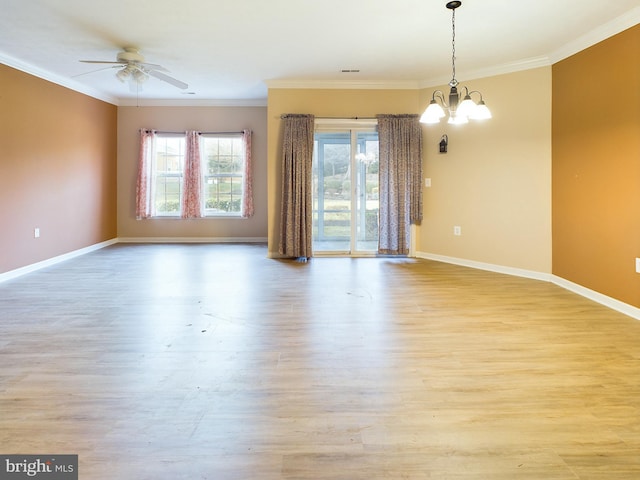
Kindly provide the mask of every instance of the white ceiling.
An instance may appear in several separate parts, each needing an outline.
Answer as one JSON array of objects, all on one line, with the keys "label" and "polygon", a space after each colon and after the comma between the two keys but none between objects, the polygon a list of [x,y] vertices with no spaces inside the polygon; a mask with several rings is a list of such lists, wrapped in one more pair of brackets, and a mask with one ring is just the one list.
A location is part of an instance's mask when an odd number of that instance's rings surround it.
[{"label": "white ceiling", "polygon": [[[451,76],[451,11],[445,8],[446,0],[22,0],[0,0],[0,62],[119,105],[151,103],[180,104],[265,104],[267,86],[281,86],[413,88],[447,83]],[[456,13],[456,75],[459,81],[550,64],[640,22],[640,0],[517,0],[465,0]],[[80,59],[113,60],[124,46],[138,46],[148,62],[164,65],[174,77],[189,84],[186,92],[152,77],[137,94],[115,78],[113,69],[94,71],[101,66],[79,63]],[[358,69],[360,73],[341,73],[342,69]]]}]

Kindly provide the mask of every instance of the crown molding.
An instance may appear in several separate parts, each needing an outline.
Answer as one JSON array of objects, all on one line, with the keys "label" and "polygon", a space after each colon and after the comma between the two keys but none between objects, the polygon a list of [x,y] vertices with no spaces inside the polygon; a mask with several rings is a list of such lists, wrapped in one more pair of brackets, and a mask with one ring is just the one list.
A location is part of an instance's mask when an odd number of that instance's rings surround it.
[{"label": "crown molding", "polygon": [[0,63],[4,64],[12,68],[72,90],[102,101],[118,106],[118,100],[114,97],[105,94],[97,90],[89,88],[79,83],[39,68],[35,66],[17,59],[0,52]]},{"label": "crown molding", "polygon": [[200,100],[194,99],[144,99],[126,98],[119,101],[118,106],[127,107],[267,107],[267,98],[247,99],[204,99]]},{"label": "crown molding", "polygon": [[270,80],[264,81],[269,89],[362,89],[360,90],[372,89],[389,90],[393,89],[398,90],[413,90],[419,88],[419,81],[377,81],[355,80],[312,80],[293,79],[289,80]]},{"label": "crown molding", "polygon": [[[545,56],[540,56],[489,67],[481,69],[459,72],[457,78],[464,78],[465,82],[477,79],[512,73],[551,65],[549,58]],[[452,76],[446,76],[434,77],[420,82],[420,88],[430,88],[436,85],[447,85]]]},{"label": "crown molding", "polygon": [[557,49],[550,54],[549,57],[552,64],[556,63],[598,43],[606,39],[624,31],[640,23],[640,6],[600,26]]}]

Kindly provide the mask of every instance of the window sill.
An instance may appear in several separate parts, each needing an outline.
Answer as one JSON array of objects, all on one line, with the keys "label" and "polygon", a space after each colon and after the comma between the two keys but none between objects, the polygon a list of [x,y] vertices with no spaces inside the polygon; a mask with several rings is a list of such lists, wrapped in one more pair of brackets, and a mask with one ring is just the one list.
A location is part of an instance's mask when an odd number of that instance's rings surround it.
[{"label": "window sill", "polygon": [[249,217],[244,217],[237,215],[232,215],[224,216],[223,214],[218,216],[204,216],[196,218],[184,219],[178,216],[157,216],[149,217],[149,220],[209,220],[232,219],[237,219],[241,220],[251,218]]}]

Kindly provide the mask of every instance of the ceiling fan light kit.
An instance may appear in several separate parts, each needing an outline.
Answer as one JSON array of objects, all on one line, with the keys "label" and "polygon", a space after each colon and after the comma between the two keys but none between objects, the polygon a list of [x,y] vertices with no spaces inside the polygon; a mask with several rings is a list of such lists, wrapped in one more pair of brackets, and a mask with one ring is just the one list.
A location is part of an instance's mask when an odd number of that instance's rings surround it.
[{"label": "ceiling fan light kit", "polygon": [[[448,85],[450,86],[448,101],[445,97],[443,92],[439,90],[434,91],[430,102],[420,119],[420,123],[432,124],[439,123],[441,119],[447,115],[446,110],[449,116],[448,124],[463,124],[468,123],[469,119],[474,120],[479,120],[488,119],[492,117],[491,113],[484,101],[481,92],[474,90],[470,90],[465,86],[460,86],[456,78],[455,53],[455,10],[462,5],[462,1],[451,1],[446,4],[446,8],[452,10],[452,78]],[[472,99],[472,95],[476,95],[480,98],[477,103]],[[461,102],[460,100],[461,92],[465,92]]]}]

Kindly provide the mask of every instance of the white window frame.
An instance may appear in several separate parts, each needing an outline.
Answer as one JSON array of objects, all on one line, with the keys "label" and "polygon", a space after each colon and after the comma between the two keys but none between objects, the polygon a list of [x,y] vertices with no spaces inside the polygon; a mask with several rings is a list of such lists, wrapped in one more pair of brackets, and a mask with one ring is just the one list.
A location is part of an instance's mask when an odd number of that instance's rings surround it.
[{"label": "white window frame", "polygon": [[[154,216],[161,218],[180,218],[182,213],[182,200],[184,177],[184,164],[186,149],[186,136],[182,134],[164,133],[156,134],[154,149],[154,155],[152,169],[152,177],[151,200],[154,205]],[[159,211],[158,204],[161,199],[157,198],[158,192],[157,193],[158,178],[179,178],[178,207],[177,211]],[[180,150],[176,153],[180,158],[180,165],[179,169],[175,171],[167,170],[161,172],[158,170],[159,152],[159,141],[167,138],[176,138],[181,139]]]},{"label": "white window frame", "polygon": [[[240,131],[239,133],[210,134],[206,133],[201,135],[201,161],[202,183],[202,207],[203,217],[231,217],[233,218],[242,216],[242,207],[245,193],[244,189],[246,164],[246,152],[244,148],[243,135]],[[208,140],[232,140],[232,149],[230,154],[220,154],[218,149],[218,159],[222,156],[235,157],[240,159],[239,171],[210,173],[208,170],[208,162],[206,144]],[[221,201],[221,193],[217,191],[216,202],[223,202],[228,201],[232,203],[238,201],[238,206],[237,210],[229,211],[214,208],[208,205],[210,199],[208,193],[209,185],[215,184],[219,185],[218,181],[222,179],[229,179],[231,186],[228,200],[224,199],[227,195],[223,193]],[[233,184],[240,184],[240,191],[237,195],[238,198],[234,198]],[[237,146],[241,150],[237,152],[233,149]]]}]

